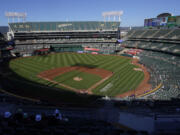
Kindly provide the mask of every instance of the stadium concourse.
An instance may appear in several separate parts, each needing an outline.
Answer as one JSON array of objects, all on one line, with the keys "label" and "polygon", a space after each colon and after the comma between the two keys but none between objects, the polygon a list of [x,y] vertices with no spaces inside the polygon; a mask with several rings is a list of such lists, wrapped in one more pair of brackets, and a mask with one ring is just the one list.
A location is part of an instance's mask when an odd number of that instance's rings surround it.
[{"label": "stadium concourse", "polygon": [[[36,22],[27,22],[25,23],[10,23],[10,32],[15,44],[12,50],[7,46],[1,47],[0,78],[0,133],[5,134],[24,134],[49,134],[54,135],[58,134],[71,135],[121,135],[142,135],[155,134],[159,135],[164,134],[180,134],[180,99],[179,101],[180,93],[180,46],[180,28],[170,29],[152,29],[132,30],[128,32],[124,42],[120,44],[117,42],[119,38],[119,22]],[[124,50],[142,49],[143,51],[134,57],[139,58],[139,63],[144,65],[148,69],[150,76],[149,82],[152,86],[152,92],[151,90],[138,97],[134,96],[123,98],[114,98],[95,96],[72,94],[70,91],[68,96],[63,92],[58,105],[56,101],[51,103],[45,100],[40,100],[34,99],[30,96],[26,97],[13,94],[13,91],[20,90],[15,87],[18,82],[23,90],[22,96],[28,87],[34,88],[38,85],[29,81],[24,88],[24,78],[18,78],[13,81],[6,77],[13,72],[9,68],[9,62],[13,57],[29,56],[34,55],[38,50],[42,51],[42,49],[55,52],[74,52],[83,53],[83,47],[99,49],[98,53],[109,54],[117,54],[118,51],[120,55],[133,57],[132,55],[124,54]],[[41,85],[39,88],[47,91],[49,87]],[[159,84],[162,84],[160,88],[156,89]],[[59,113],[54,112],[57,108]],[[37,91],[37,95],[42,95]],[[93,51],[87,51],[89,54]],[[5,39],[1,39],[3,43]]]}]

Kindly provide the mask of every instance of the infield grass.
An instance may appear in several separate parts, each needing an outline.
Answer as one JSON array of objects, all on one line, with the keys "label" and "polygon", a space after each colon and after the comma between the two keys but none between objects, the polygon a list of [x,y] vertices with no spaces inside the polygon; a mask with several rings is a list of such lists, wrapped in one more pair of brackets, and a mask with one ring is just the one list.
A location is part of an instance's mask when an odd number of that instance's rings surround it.
[{"label": "infield grass", "polygon": [[[101,80],[102,78],[96,75],[88,73],[75,70],[73,71],[67,72],[54,78],[54,82],[55,80],[56,82],[64,84],[74,88],[83,90],[87,89],[97,82]],[[74,80],[74,77],[78,77],[82,79],[83,80],[78,81]]]}]

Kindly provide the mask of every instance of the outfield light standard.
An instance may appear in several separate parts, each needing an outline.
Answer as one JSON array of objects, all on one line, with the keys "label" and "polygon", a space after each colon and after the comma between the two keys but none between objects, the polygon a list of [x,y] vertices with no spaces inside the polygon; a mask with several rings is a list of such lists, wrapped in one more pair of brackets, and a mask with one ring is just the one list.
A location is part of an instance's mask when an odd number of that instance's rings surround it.
[{"label": "outfield light standard", "polygon": [[25,22],[27,15],[27,13],[23,12],[25,13],[15,12],[5,12],[5,15],[8,19],[8,23],[9,23],[11,19],[14,24],[15,20],[19,20],[16,22],[20,22],[22,19],[22,22]]},{"label": "outfield light standard", "polygon": [[[121,16],[123,15],[123,11],[112,11],[108,12],[103,12],[102,15],[104,19],[104,22],[106,22],[106,20],[111,21],[111,18],[113,18],[113,21],[117,21],[121,22]],[[118,18],[118,19],[117,20],[117,18]]]}]

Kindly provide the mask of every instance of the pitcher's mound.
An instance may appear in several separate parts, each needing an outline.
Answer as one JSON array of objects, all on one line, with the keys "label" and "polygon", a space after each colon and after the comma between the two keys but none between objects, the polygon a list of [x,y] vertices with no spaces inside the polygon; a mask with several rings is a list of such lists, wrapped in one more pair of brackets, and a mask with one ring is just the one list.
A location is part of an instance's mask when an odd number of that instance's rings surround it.
[{"label": "pitcher's mound", "polygon": [[140,68],[134,68],[135,71],[144,71]]},{"label": "pitcher's mound", "polygon": [[74,77],[73,80],[75,81],[79,81],[84,80],[80,77]]}]

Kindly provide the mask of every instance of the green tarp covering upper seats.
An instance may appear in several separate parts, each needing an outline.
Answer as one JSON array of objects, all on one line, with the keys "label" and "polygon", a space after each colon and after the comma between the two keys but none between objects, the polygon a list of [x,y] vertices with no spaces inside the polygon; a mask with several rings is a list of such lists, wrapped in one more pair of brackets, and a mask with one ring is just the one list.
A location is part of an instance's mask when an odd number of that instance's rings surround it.
[{"label": "green tarp covering upper seats", "polygon": [[71,31],[76,30],[74,31],[81,30],[117,30],[120,25],[120,22],[113,22],[95,21],[78,21],[80,22],[76,21],[78,22],[34,22],[16,23],[9,23],[10,29],[14,32],[22,32],[41,31]]}]

